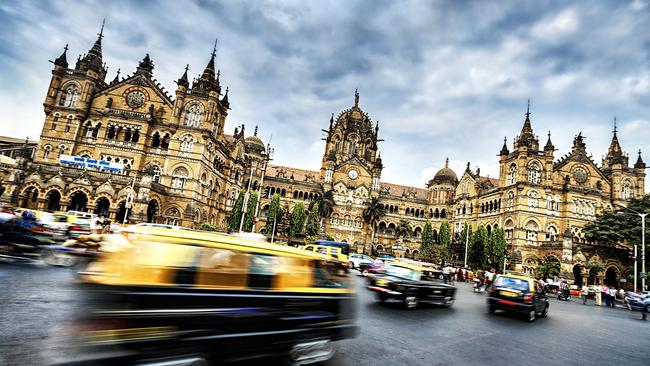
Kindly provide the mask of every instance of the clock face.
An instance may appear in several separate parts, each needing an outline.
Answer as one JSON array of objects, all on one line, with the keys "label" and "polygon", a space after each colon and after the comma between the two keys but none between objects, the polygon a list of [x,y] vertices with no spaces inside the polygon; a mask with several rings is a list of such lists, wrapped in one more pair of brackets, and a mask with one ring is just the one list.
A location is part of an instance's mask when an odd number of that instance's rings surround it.
[{"label": "clock face", "polygon": [[351,169],[348,173],[349,178],[354,180],[355,179],[358,177],[358,173],[355,169]]},{"label": "clock face", "polygon": [[126,96],[126,102],[128,106],[135,109],[143,106],[146,98],[144,93],[138,90],[137,90],[129,92]]},{"label": "clock face", "polygon": [[576,168],[573,173],[575,181],[581,184],[585,182],[587,179],[587,172],[582,168]]}]

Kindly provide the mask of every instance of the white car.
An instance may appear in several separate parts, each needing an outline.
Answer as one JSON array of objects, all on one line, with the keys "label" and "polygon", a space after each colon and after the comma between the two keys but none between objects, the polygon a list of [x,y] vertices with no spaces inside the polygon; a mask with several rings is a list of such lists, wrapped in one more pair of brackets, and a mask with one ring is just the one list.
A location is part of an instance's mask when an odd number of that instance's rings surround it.
[{"label": "white car", "polygon": [[349,264],[350,268],[354,268],[359,269],[360,265],[363,264],[371,265],[374,261],[372,258],[363,254],[353,253],[349,255]]}]

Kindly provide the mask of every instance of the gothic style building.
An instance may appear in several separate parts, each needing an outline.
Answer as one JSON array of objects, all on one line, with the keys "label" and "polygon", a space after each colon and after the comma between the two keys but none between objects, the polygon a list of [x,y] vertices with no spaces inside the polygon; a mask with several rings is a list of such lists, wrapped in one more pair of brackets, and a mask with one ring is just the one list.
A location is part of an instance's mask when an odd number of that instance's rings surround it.
[{"label": "gothic style building", "polygon": [[[580,280],[589,276],[587,264],[599,261],[607,270],[597,276],[621,277],[625,273],[620,248],[599,246],[585,241],[581,228],[603,210],[612,209],[644,194],[645,164],[639,155],[633,167],[619,145],[616,128],[606,156],[599,167],[587,152],[583,135],[575,135],[571,152],[557,159],[550,137],[542,148],[533,131],[528,111],[521,132],[509,150],[505,141],[500,153],[499,178],[486,177],[468,167],[460,178],[445,164],[423,188],[391,184],[380,180],[384,166],[378,151],[379,127],[359,105],[359,94],[355,92],[353,106],[330,118],[320,170],[312,171],[268,164],[270,149],[255,134],[245,137],[243,124],[230,135],[223,132],[229,109],[228,88],[222,93],[219,72],[215,70],[215,49],[202,73],[189,82],[187,66],[178,81],[174,96],[167,93],[153,77],[154,63],[147,54],[132,74],[106,82],[107,69],[102,59],[102,31],[91,49],[71,67],[67,60],[67,49],[56,59],[44,103],[45,120],[37,148],[16,149],[15,164],[2,164],[0,172],[0,201],[33,209],[90,211],[123,222],[157,222],[194,227],[207,222],[225,229],[238,192],[247,188],[260,193],[258,231],[264,227],[272,194],[280,193],[283,206],[316,199],[325,189],[334,191],[334,210],[324,229],[337,240],[349,242],[356,251],[369,250],[371,231],[361,215],[371,197],[378,197],[387,212],[378,225],[375,241],[376,249],[415,257],[419,254],[420,238],[426,220],[432,222],[436,235],[443,219],[448,219],[457,234],[464,225],[504,228],[513,256],[513,268],[532,272],[542,261],[560,261],[563,277]],[[62,154],[119,163],[125,168],[117,174],[101,169],[64,166],[58,161]],[[400,220],[408,220],[414,230],[397,245],[396,229]]]},{"label": "gothic style building", "polygon": [[[230,106],[227,89],[222,93],[219,72],[215,71],[215,49],[202,73],[190,83],[187,66],[178,81],[174,96],[168,94],[153,77],[154,64],[147,53],[133,74],[121,78],[119,71],[112,81],[106,81],[107,69],[102,58],[102,31],[99,36],[88,53],[78,58],[73,68],[67,61],[67,48],[53,63],[52,77],[44,102],[45,119],[39,143],[32,159],[18,157],[20,167],[5,174],[1,201],[38,209],[87,211],[107,216],[121,222],[129,215],[128,222],[161,222],[192,227],[204,222],[220,224],[233,205],[235,196],[242,187],[247,167],[246,160],[265,159],[265,147],[256,136],[244,137],[244,125],[232,135],[224,134],[224,127]],[[58,164],[61,154],[121,163],[125,170],[116,174],[100,169],[81,169]],[[256,148],[247,148],[252,143]]]}]

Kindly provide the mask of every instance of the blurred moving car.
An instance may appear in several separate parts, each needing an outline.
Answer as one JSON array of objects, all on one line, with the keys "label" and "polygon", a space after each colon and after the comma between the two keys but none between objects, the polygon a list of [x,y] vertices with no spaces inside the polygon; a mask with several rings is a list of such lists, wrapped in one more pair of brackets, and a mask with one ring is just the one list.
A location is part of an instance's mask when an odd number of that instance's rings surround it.
[{"label": "blurred moving car", "polygon": [[487,311],[491,314],[498,310],[502,310],[526,315],[529,322],[534,321],[537,316],[547,317],[550,304],[545,291],[538,281],[525,275],[515,274],[499,275],[492,285],[487,290]]},{"label": "blurred moving car", "polygon": [[370,257],[364,254],[354,253],[349,255],[349,267],[355,269],[359,269],[360,271],[363,264],[364,268],[366,265],[369,266],[375,261]]},{"label": "blurred moving car", "polygon": [[72,222],[68,228],[66,235],[70,239],[75,239],[82,235],[89,235],[91,232],[91,219],[85,219],[77,218]]},{"label": "blurred moving car", "polygon": [[631,291],[625,291],[624,303],[627,308],[632,311],[641,311],[645,310],[645,312],[650,313],[650,294],[646,293],[640,293],[642,294],[635,293]]},{"label": "blurred moving car", "polygon": [[312,252],[318,253],[324,255],[329,259],[338,261],[347,267],[349,264],[348,260],[348,256],[343,253],[341,247],[330,246],[326,246],[313,244],[309,244],[301,248],[301,249]]},{"label": "blurred moving car", "polygon": [[214,233],[147,228],[130,228],[119,234],[105,235],[104,239],[120,244],[119,250],[103,253],[81,275],[88,303],[77,329],[87,348],[83,353],[83,358],[69,361],[99,365],[127,364],[148,365],[183,365],[272,355],[281,357],[295,364],[324,361],[333,355],[332,341],[356,336],[354,295],[347,272],[339,262],[326,260],[320,255],[291,247],[268,244]]},{"label": "blurred moving car", "polygon": [[402,262],[397,262],[386,265],[385,273],[372,279],[368,289],[376,293],[377,299],[381,302],[396,300],[402,302],[406,309],[415,309],[419,303],[427,303],[441,305],[448,307],[455,302],[456,287],[438,282],[435,274],[427,268]]}]

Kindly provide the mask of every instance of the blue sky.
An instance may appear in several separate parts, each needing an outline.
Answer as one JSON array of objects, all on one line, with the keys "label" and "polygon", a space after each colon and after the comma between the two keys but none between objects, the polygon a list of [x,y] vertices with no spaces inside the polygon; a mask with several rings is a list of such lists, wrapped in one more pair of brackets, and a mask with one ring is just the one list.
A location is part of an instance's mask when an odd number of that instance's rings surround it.
[{"label": "blue sky", "polygon": [[498,172],[498,152],[506,135],[509,146],[522,127],[527,99],[531,99],[532,126],[543,144],[550,129],[558,158],[568,152],[574,135],[582,131],[589,151],[599,163],[609,144],[615,115],[619,122],[619,138],[632,163],[636,160],[637,150],[642,148],[645,161],[650,163],[650,11],[648,0],[624,1],[339,1],[24,1],[0,1],[0,135],[36,138],[40,133],[44,117],[42,103],[50,79],[51,61],[70,43],[69,63],[92,46],[103,18],[107,18],[103,46],[110,81],[119,67],[123,74],[132,73],[146,52],[155,62],[154,77],[171,92],[188,62],[191,74],[198,75],[206,65],[215,38],[219,38],[217,65],[222,71],[222,85],[230,87],[231,110],[227,131],[244,122],[249,132],[258,124],[261,137],[275,146],[275,163],[309,169],[319,169],[323,151],[322,129],[327,126],[330,115],[352,106],[355,87],[360,90],[360,106],[375,120],[380,120],[381,153],[386,167],[381,180],[423,187],[449,156],[451,166],[460,176],[467,162],[494,178]]}]

